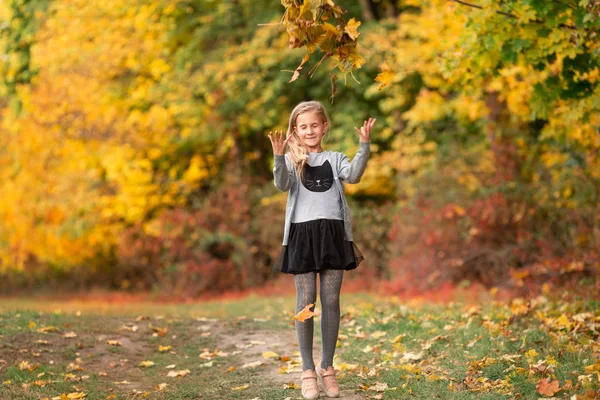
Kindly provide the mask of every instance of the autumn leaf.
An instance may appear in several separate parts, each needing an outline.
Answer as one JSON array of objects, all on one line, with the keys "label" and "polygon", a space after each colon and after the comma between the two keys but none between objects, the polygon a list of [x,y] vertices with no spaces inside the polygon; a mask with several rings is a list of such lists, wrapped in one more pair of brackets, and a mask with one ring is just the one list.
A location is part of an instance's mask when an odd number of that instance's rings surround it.
[{"label": "autumn leaf", "polygon": [[148,327],[150,329],[155,333],[152,335],[157,335],[163,337],[167,334],[168,330],[168,328],[162,328],[154,326],[151,324],[149,324]]},{"label": "autumn leaf", "polygon": [[299,388],[297,384],[293,381],[291,381],[287,384],[283,384],[282,387],[284,389],[297,389]]},{"label": "autumn leaf", "polygon": [[536,387],[537,391],[544,396],[554,396],[554,394],[561,390],[559,387],[559,381],[557,380],[551,381],[547,378],[543,378],[538,381]]},{"label": "autumn leaf", "polygon": [[348,22],[345,27],[344,31],[349,35],[352,40],[356,40],[360,34],[358,31],[358,27],[361,25],[361,21],[357,21],[353,18],[348,21]]},{"label": "autumn leaf", "polygon": [[395,72],[392,70],[387,62],[383,62],[379,67],[381,72],[376,76],[375,80],[376,82],[380,82],[381,84],[378,90],[381,90],[391,82],[395,75]]},{"label": "autumn leaf", "polygon": [[307,53],[303,58],[302,62],[300,64],[296,69],[292,77],[289,82],[290,83],[296,80],[299,76],[302,69],[302,66],[307,62],[310,57],[310,54]]},{"label": "autumn leaf", "polygon": [[266,364],[262,361],[257,361],[253,362],[247,363],[241,366],[241,368],[253,368],[262,365]]},{"label": "autumn leaf", "polygon": [[155,365],[156,364],[152,361],[143,361],[139,363],[138,366],[143,367],[151,367]]},{"label": "autumn leaf", "polygon": [[311,307],[315,305],[315,303],[311,303],[306,306],[299,312],[293,317],[293,319],[297,319],[298,321],[303,322],[308,319],[311,318],[317,314],[310,310],[310,306]]},{"label": "autumn leaf", "polygon": [[183,369],[185,370],[174,371],[170,371],[167,375],[169,377],[183,377],[189,374],[191,370],[187,369]]},{"label": "autumn leaf", "polygon": [[272,351],[266,351],[262,353],[262,355],[263,357],[268,359],[269,358],[277,358],[279,357],[278,354]]}]

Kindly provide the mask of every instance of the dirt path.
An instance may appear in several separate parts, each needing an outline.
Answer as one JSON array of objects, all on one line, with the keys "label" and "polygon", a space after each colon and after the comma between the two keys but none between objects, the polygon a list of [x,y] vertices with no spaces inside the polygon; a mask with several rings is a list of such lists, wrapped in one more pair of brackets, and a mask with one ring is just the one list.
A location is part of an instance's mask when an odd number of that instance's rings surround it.
[{"label": "dirt path", "polygon": [[[269,330],[261,329],[250,332],[243,330],[229,334],[222,323],[217,321],[205,322],[209,327],[217,339],[218,348],[225,352],[235,352],[242,359],[244,364],[256,363],[258,361],[264,361],[264,365],[260,365],[255,369],[265,381],[269,381],[280,387],[294,383],[298,389],[290,394],[299,394],[298,398],[302,398],[300,394],[302,370],[298,344],[293,326],[286,330]],[[342,371],[337,374],[339,385],[341,389],[340,398],[351,400],[361,400],[367,398],[344,385],[347,372]],[[315,335],[313,347],[313,359],[317,364],[321,358],[321,340]],[[274,359],[264,359],[263,352],[274,351],[279,357],[289,357],[288,361]],[[320,398],[327,398],[323,389],[319,381]],[[337,348],[336,353],[343,354],[343,349]],[[286,367],[287,373],[283,372],[281,367]]]}]

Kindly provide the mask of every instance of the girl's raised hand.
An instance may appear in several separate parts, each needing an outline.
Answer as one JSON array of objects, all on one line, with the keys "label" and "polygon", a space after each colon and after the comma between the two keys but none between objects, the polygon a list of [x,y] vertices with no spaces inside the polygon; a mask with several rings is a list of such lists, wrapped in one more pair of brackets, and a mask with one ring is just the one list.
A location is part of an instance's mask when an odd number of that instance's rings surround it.
[{"label": "girl's raised hand", "polygon": [[355,128],[357,131],[359,135],[359,141],[362,142],[369,142],[370,138],[371,130],[376,120],[377,119],[371,118],[370,117],[368,121],[364,121],[363,125],[360,129],[360,131],[356,126]]},{"label": "girl's raised hand", "polygon": [[285,141],[283,138],[285,135],[283,131],[275,131],[275,133],[272,137],[271,132],[268,135],[270,140],[272,144],[273,150],[274,155],[284,155],[286,146],[288,141],[292,136],[291,134]]}]

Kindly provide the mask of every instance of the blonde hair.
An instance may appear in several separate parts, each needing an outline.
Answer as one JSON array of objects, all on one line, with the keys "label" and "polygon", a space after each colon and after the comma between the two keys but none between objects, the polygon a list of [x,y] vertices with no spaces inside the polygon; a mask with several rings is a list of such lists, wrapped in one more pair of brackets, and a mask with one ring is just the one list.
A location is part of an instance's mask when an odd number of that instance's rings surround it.
[{"label": "blonde hair", "polygon": [[307,147],[301,142],[298,136],[293,129],[296,125],[297,117],[301,114],[312,111],[316,111],[322,118],[323,122],[327,122],[328,128],[329,131],[330,125],[330,119],[328,114],[323,105],[318,101],[305,101],[298,104],[292,111],[290,115],[286,138],[293,136],[288,142],[286,152],[288,153],[291,160],[297,173],[297,175],[301,177],[309,157],[308,155],[309,151]]}]

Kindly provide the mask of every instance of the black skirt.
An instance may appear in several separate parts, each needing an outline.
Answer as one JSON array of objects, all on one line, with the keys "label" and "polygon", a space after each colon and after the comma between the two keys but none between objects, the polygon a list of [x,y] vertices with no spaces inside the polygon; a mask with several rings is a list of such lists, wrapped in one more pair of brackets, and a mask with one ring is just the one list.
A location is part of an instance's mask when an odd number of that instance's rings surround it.
[{"label": "black skirt", "polygon": [[364,257],[353,241],[344,240],[344,220],[318,219],[299,223],[291,223],[288,244],[283,246],[280,254],[273,267],[274,271],[290,274],[298,274],[326,269],[349,270],[356,269]]}]

